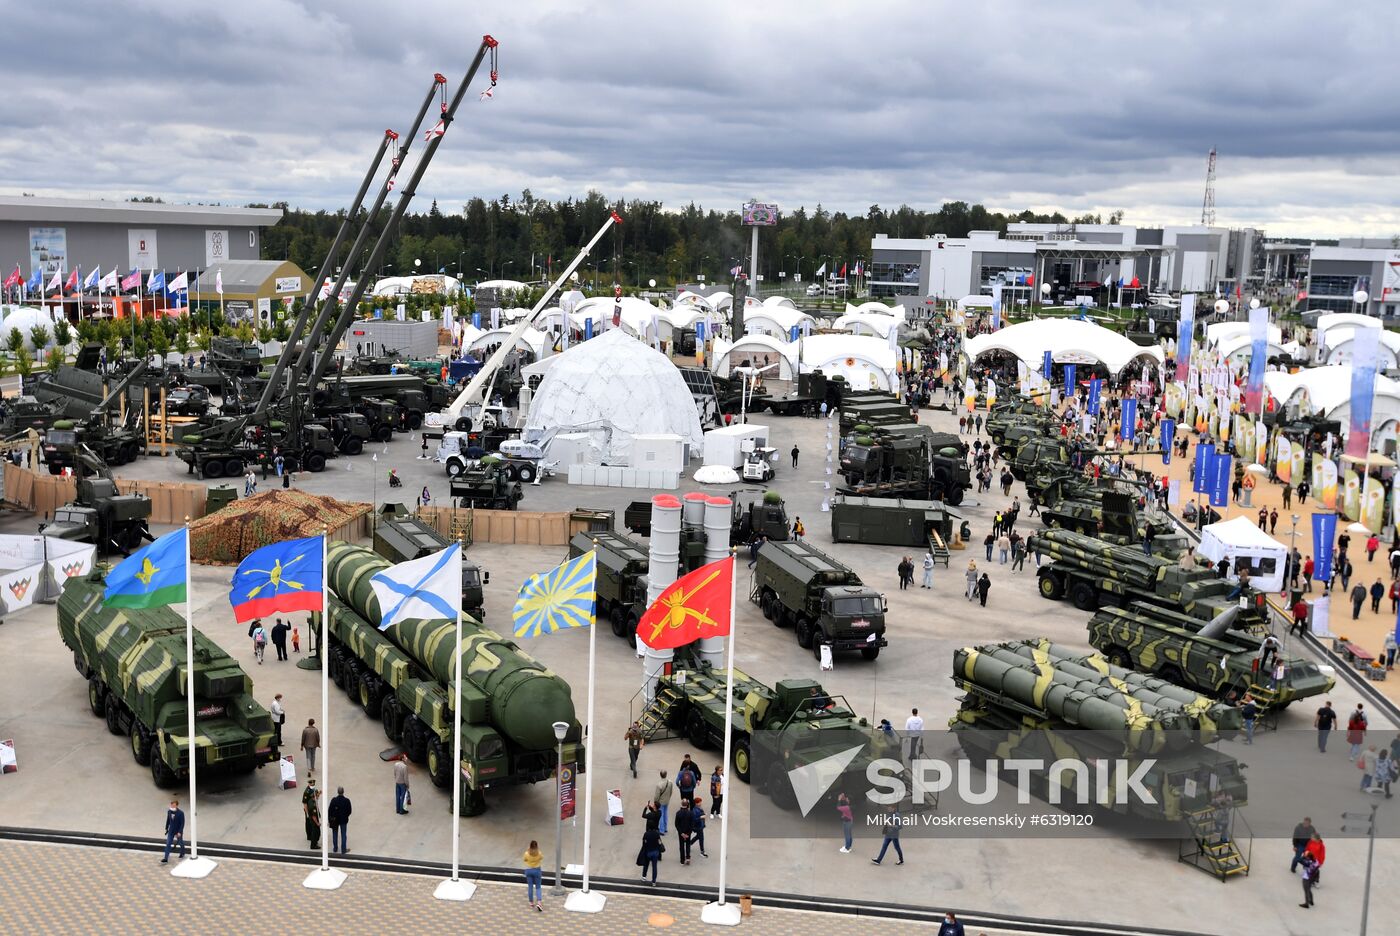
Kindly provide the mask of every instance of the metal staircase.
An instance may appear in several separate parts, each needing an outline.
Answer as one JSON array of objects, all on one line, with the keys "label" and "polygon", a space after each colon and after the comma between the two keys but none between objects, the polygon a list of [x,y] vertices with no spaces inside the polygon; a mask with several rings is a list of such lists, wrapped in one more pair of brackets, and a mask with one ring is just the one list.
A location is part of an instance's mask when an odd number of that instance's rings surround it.
[{"label": "metal staircase", "polygon": [[466,509],[452,509],[450,513],[450,525],[449,536],[452,541],[461,543],[464,547],[469,546],[473,543],[474,522],[474,511],[471,507]]},{"label": "metal staircase", "polygon": [[941,535],[936,529],[931,529],[928,536],[929,544],[929,550],[936,563],[941,562],[946,568],[950,567],[951,551]]},{"label": "metal staircase", "polygon": [[[1184,820],[1191,835],[1190,841],[1183,840],[1178,860],[1189,863],[1219,878],[1222,882],[1237,876],[1247,876],[1249,872],[1249,858],[1252,853],[1252,832],[1236,808],[1229,809],[1229,824],[1222,830],[1217,822],[1218,809],[1209,807],[1185,813]],[[1242,835],[1245,851],[1240,850]]]},{"label": "metal staircase", "polygon": [[[645,741],[659,740],[677,736],[677,733],[671,730],[668,725],[673,709],[683,698],[681,691],[668,681],[657,683],[657,696],[643,708],[640,716],[636,719]],[[639,692],[634,698],[634,702],[638,701],[643,693]]]}]

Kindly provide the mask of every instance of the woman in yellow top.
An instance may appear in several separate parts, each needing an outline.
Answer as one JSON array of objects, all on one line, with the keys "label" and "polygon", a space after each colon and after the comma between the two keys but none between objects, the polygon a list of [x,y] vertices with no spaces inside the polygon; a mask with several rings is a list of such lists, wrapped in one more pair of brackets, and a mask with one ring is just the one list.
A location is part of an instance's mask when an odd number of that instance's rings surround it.
[{"label": "woman in yellow top", "polygon": [[527,885],[527,898],[533,908],[542,913],[542,874],[541,865],[544,856],[540,850],[537,841],[532,840],[522,857],[524,868],[524,874]]}]

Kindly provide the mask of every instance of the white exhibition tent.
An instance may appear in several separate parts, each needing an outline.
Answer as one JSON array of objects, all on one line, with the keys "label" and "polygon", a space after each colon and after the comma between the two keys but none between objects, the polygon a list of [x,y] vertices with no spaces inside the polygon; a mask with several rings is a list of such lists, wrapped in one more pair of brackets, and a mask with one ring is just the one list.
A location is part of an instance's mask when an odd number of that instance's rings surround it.
[{"label": "white exhibition tent", "polygon": [[1133,361],[1149,361],[1161,364],[1165,358],[1160,346],[1143,347],[1120,334],[1091,322],[1073,319],[1047,318],[1014,324],[993,332],[964,339],[964,353],[974,362],[984,355],[996,351],[1013,354],[1031,370],[1039,374],[1043,364],[1044,352],[1051,351],[1053,362],[1083,364],[1102,363],[1112,375],[1118,375]]},{"label": "white exhibition tent", "polygon": [[32,350],[37,351],[32,340],[32,330],[37,326],[43,326],[48,332],[50,345],[53,341],[54,327],[57,321],[56,314],[48,309],[29,306],[7,305],[0,308],[4,312],[3,324],[0,324],[0,340],[8,341],[10,331],[18,330],[26,340],[26,346]]},{"label": "white exhibition tent", "polygon": [[843,376],[848,387],[854,390],[868,390],[896,391],[899,386],[897,371],[897,355],[885,340],[873,337],[844,334],[815,334],[801,340],[801,363],[803,372],[820,368],[828,379]]},{"label": "white exhibition tent", "polygon": [[744,325],[746,334],[772,335],[785,339],[789,338],[793,327],[802,327],[804,323],[812,323],[816,320],[810,315],[787,305],[763,305],[752,307],[745,306]]},{"label": "white exhibition tent", "polygon": [[845,308],[845,314],[859,313],[891,316],[900,321],[905,321],[907,317],[907,312],[903,304],[892,306],[879,301],[867,301],[857,305],[847,302]]},{"label": "white exhibition tent", "polygon": [[890,328],[898,328],[901,319],[885,314],[870,312],[847,312],[835,320],[832,325],[833,329],[859,335],[868,335],[888,340]]},{"label": "white exhibition tent", "polygon": [[777,371],[765,371],[764,378],[794,381],[798,370],[798,343],[786,341],[764,334],[749,334],[733,344],[724,338],[715,338],[709,363],[711,372],[718,376],[727,378],[731,376],[732,370],[746,360],[757,366],[763,367],[762,361],[766,357],[770,363],[777,362]]},{"label": "white exhibition tent", "polygon": [[[1213,345],[1228,339],[1251,335],[1249,322],[1218,322],[1206,326],[1205,331],[1206,345]],[[1284,343],[1281,328],[1270,323],[1267,327],[1267,341],[1280,345]]]},{"label": "white exhibition tent", "polygon": [[703,435],[695,400],[677,368],[665,356],[620,329],[609,329],[594,339],[574,345],[554,358],[531,402],[522,438],[528,442],[547,443],[559,433],[587,433],[602,451],[604,464],[628,466],[634,436],[663,434],[680,436],[695,453],[703,449]]},{"label": "white exhibition tent", "polygon": [[[1223,360],[1235,367],[1248,365],[1252,355],[1252,341],[1248,334],[1234,335],[1221,339],[1216,349]],[[1292,354],[1298,350],[1297,345],[1292,343],[1285,345],[1270,339],[1267,343],[1266,358],[1275,357],[1287,354]]]},{"label": "white exhibition tent", "polygon": [[1352,328],[1361,327],[1381,328],[1381,323],[1378,318],[1360,313],[1348,312],[1325,313],[1318,316],[1316,323],[1317,343],[1320,348],[1330,347],[1332,342],[1327,335],[1334,329],[1348,327]]},{"label": "white exhibition tent", "polygon": [[1215,563],[1225,558],[1229,561],[1231,570],[1237,569],[1241,559],[1248,560],[1251,586],[1265,592],[1280,592],[1283,587],[1283,576],[1287,547],[1263,531],[1249,517],[1241,516],[1234,519],[1207,525],[1202,529],[1202,537],[1197,551]]},{"label": "white exhibition tent", "polygon": [[418,275],[386,277],[376,281],[372,289],[372,295],[376,297],[414,294],[451,295],[461,292],[462,284],[457,278],[444,274],[422,274]]},{"label": "white exhibition tent", "polygon": [[[491,345],[502,343],[509,339],[513,329],[499,328],[479,332],[469,343],[464,338],[463,349],[470,352],[477,352]],[[515,340],[515,348],[530,352],[538,359],[542,357],[545,349],[550,340],[544,333],[530,326]]]},{"label": "white exhibition tent", "polygon": [[520,281],[503,279],[495,279],[480,282],[476,285],[476,289],[486,288],[491,289],[495,289],[502,292],[508,291],[525,292],[528,288],[527,284]]},{"label": "white exhibition tent", "polygon": [[[1295,373],[1271,372],[1265,374],[1265,390],[1283,407],[1295,406],[1303,414],[1320,414],[1322,418],[1341,422],[1343,437],[1348,433],[1352,387],[1352,368],[1348,365],[1332,365],[1303,369]],[[1372,415],[1372,449],[1377,450],[1377,441],[1392,438],[1400,418],[1400,382],[1378,374],[1375,380],[1375,392]]]},{"label": "white exhibition tent", "polygon": [[587,298],[578,304],[574,312],[574,320],[580,323],[592,317],[595,335],[606,329],[612,329],[611,322],[615,306],[621,305],[621,328],[643,341],[649,341],[655,338],[654,316],[659,319],[661,309],[641,299],[634,297],[622,297],[618,300],[612,297],[601,296]]},{"label": "white exhibition tent", "polygon": [[[1325,336],[1326,343],[1323,352],[1323,362],[1330,365],[1351,364],[1354,340],[1358,326],[1346,325],[1339,325],[1329,329]],[[1378,334],[1378,346],[1380,365],[1382,370],[1400,367],[1400,334],[1382,328]]]}]

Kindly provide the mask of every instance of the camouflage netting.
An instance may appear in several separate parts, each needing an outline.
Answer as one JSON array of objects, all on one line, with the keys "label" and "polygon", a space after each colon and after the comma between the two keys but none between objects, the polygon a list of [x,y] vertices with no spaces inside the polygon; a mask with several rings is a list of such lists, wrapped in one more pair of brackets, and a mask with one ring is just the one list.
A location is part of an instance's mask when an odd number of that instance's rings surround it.
[{"label": "camouflage netting", "polygon": [[213,513],[191,523],[191,558],[197,562],[220,565],[236,564],[257,548],[279,541],[317,535],[328,527],[332,533],[368,513],[372,507],[367,504],[342,502],[330,497],[313,495],[295,490],[274,489],[248,498],[240,499]]}]

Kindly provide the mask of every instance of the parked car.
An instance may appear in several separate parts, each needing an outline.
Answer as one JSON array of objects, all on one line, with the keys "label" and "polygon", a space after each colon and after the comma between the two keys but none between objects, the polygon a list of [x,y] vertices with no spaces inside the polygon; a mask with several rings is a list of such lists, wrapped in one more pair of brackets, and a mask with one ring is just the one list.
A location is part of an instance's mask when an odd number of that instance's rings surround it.
[{"label": "parked car", "polygon": [[807,286],[806,291],[806,295],[809,297],[821,296],[822,290],[820,285],[814,283]]}]

